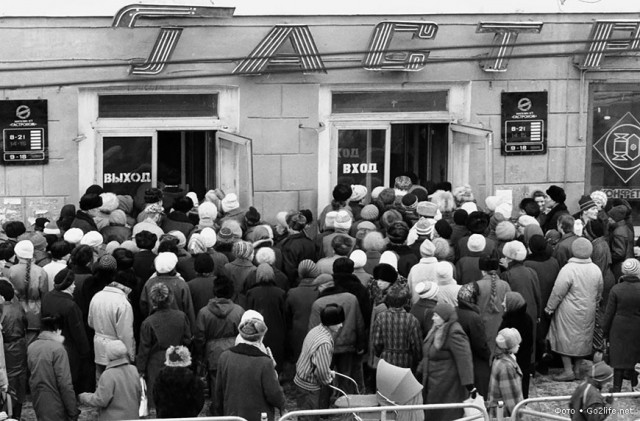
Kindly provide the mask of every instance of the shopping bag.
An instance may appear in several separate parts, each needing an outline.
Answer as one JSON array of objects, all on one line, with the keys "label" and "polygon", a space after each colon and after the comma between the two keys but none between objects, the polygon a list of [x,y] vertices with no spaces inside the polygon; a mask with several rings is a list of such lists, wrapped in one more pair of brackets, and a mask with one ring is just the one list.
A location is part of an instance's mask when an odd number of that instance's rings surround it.
[{"label": "shopping bag", "polygon": [[147,388],[146,383],[143,377],[140,377],[141,393],[141,397],[139,409],[139,415],[140,417],[144,417],[149,415],[148,405]]},{"label": "shopping bag", "polygon": [[[463,403],[467,403],[474,404],[481,407],[485,406],[483,397],[478,393],[476,393],[476,397],[472,398],[471,396],[463,401]],[[470,407],[464,407],[464,417],[477,416],[481,416],[482,412],[476,408]]]}]

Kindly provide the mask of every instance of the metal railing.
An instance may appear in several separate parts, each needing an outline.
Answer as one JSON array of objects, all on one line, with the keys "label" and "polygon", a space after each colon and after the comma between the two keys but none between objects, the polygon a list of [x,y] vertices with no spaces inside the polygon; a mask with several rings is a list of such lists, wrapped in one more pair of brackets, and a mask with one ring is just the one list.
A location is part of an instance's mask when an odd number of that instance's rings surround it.
[{"label": "metal railing", "polygon": [[278,421],[285,421],[294,420],[301,416],[320,416],[346,414],[353,414],[356,419],[362,419],[356,414],[365,413],[380,413],[380,421],[388,421],[387,414],[389,412],[444,409],[473,408],[480,412],[479,414],[458,419],[457,421],[470,421],[478,419],[482,419],[486,421],[490,420],[488,413],[485,407],[470,403],[450,403],[448,404],[433,404],[411,405],[383,406],[362,407],[340,408],[292,411],[283,415]]},{"label": "metal railing", "polygon": [[[541,402],[568,401],[572,398],[569,394],[564,396],[551,396],[532,398],[526,399],[518,403],[513,409],[511,419],[516,420],[519,415],[529,415],[545,419],[561,421],[570,421],[572,418],[547,412],[536,411],[536,410],[526,408],[527,404]],[[640,397],[640,392],[619,392],[617,393],[605,393],[601,394],[605,397],[611,396],[615,398],[630,397]],[[571,413],[567,405],[567,407],[558,412],[564,414],[571,416]]]},{"label": "metal railing", "polygon": [[[235,416],[211,416],[207,417],[197,417],[189,418],[191,417],[173,418],[164,418],[163,421],[185,421],[189,420],[208,421],[247,421],[246,419],[241,417]],[[124,421],[140,421],[138,420],[121,420]]]}]

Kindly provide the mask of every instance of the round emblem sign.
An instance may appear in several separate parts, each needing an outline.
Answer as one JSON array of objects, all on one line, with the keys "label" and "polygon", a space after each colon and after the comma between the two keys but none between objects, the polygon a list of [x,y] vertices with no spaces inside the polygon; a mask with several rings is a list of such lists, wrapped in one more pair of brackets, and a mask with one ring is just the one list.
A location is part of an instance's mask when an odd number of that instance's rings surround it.
[{"label": "round emblem sign", "polygon": [[520,99],[517,104],[518,109],[523,112],[526,112],[530,110],[532,106],[532,103],[530,99],[525,97]]},{"label": "round emblem sign", "polygon": [[31,112],[29,107],[25,105],[21,105],[17,107],[16,112],[16,117],[20,119],[27,119],[31,116],[30,115]]}]

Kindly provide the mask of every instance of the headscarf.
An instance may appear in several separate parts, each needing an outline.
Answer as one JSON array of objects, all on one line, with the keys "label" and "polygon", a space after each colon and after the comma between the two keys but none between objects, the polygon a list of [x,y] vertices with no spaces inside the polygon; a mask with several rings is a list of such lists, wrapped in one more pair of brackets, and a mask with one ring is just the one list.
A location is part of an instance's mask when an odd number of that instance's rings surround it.
[{"label": "headscarf", "polygon": [[505,301],[506,311],[509,312],[515,311],[521,308],[526,306],[526,302],[523,296],[518,292],[511,291],[506,293],[505,297]]},{"label": "headscarf", "polygon": [[460,304],[461,301],[470,304],[477,304],[478,297],[479,293],[479,288],[477,282],[472,282],[462,285],[458,292],[457,299]]}]

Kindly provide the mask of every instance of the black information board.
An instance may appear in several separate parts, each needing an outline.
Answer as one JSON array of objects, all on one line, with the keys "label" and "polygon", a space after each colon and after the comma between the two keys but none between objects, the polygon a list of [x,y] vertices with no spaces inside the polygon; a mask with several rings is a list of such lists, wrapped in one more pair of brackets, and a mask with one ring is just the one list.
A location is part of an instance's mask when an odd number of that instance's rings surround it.
[{"label": "black information board", "polygon": [[2,132],[1,155],[2,163],[7,164],[33,165],[46,164],[48,160],[48,117],[47,100],[2,100],[0,104],[0,128]]},{"label": "black information board", "polygon": [[501,124],[502,128],[501,149],[501,155],[523,155],[546,154],[547,148],[548,92],[503,92],[501,98]]}]

